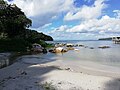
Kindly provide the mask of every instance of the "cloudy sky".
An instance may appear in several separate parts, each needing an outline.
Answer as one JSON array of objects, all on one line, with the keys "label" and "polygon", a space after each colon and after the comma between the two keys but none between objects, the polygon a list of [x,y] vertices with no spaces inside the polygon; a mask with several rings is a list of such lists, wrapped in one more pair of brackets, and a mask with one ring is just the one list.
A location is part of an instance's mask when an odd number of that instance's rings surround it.
[{"label": "cloudy sky", "polygon": [[31,28],[44,33],[50,35],[56,40],[80,40],[97,39],[103,37],[120,36],[120,1],[118,0],[8,0],[8,3],[14,3],[24,11],[28,18],[32,19],[33,23]]}]

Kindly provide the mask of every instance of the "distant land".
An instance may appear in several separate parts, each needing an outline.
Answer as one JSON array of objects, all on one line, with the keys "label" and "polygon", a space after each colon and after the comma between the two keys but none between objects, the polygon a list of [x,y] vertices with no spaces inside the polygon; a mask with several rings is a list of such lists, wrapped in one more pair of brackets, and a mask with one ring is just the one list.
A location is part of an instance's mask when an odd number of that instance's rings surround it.
[{"label": "distant land", "polygon": [[112,38],[110,37],[108,38],[100,38],[97,40],[112,40]]}]

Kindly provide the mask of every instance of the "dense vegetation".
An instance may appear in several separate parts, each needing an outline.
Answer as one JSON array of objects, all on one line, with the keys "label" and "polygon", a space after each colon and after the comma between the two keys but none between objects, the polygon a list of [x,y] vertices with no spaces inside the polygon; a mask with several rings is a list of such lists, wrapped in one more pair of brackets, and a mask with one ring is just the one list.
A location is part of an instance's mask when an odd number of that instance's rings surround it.
[{"label": "dense vegetation", "polygon": [[101,38],[98,40],[112,40],[111,36],[110,38]]},{"label": "dense vegetation", "polygon": [[[9,51],[25,51],[26,49],[26,47],[30,47],[32,45],[30,44],[37,43],[41,43],[42,42],[46,43],[43,41],[49,41],[53,40],[53,38],[49,36],[42,33],[38,33],[37,31],[28,29],[32,24],[32,21],[26,17],[26,15],[22,12],[20,8],[18,8],[15,4],[13,5],[8,5],[4,0],[0,0],[0,52]],[[44,45],[45,47],[45,44]]]}]

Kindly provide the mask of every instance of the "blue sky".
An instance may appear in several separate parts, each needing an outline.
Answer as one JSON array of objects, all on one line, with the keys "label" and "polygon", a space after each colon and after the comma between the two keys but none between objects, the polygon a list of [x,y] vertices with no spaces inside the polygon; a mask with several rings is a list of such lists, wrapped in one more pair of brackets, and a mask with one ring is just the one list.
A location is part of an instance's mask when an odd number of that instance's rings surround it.
[{"label": "blue sky", "polygon": [[15,4],[22,9],[25,13],[31,20],[32,18],[33,23],[31,28],[44,33],[50,35],[56,40],[81,40],[96,39],[105,37],[120,36],[120,9],[119,0],[9,0],[8,3]]}]

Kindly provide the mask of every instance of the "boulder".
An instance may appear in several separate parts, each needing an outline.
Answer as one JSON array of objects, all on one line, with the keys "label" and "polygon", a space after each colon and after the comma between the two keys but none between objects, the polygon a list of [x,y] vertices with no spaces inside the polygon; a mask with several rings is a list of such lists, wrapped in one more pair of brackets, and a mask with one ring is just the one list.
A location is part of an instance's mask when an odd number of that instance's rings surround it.
[{"label": "boulder", "polygon": [[79,47],[84,47],[84,45],[79,45]]},{"label": "boulder", "polygon": [[62,52],[63,51],[63,47],[57,47],[56,49],[55,47],[55,52],[58,53]]},{"label": "boulder", "polygon": [[42,52],[45,54],[46,52],[47,54],[47,50],[44,48]]},{"label": "boulder", "polygon": [[10,61],[9,63],[9,60],[11,53],[0,53],[0,68],[2,68],[9,65]]},{"label": "boulder", "polygon": [[80,45],[76,44],[75,43],[74,47],[78,47]]},{"label": "boulder", "polygon": [[73,49],[76,51],[81,51],[78,49]]},{"label": "boulder", "polygon": [[72,47],[67,47],[67,50],[74,50],[74,48]]},{"label": "boulder", "polygon": [[106,48],[110,48],[110,46],[101,46],[97,48],[105,49]]},{"label": "boulder", "polygon": [[56,53],[61,53],[68,52],[66,51],[68,50],[63,47],[59,47],[49,50],[49,52]]},{"label": "boulder", "polygon": [[66,47],[73,47],[74,45],[70,43],[68,43],[67,42]]},{"label": "boulder", "polygon": [[94,47],[90,47],[90,49],[94,49]]},{"label": "boulder", "polygon": [[47,50],[44,48],[39,44],[36,43],[32,45],[32,49],[30,49],[34,52],[41,53],[47,53]]}]

